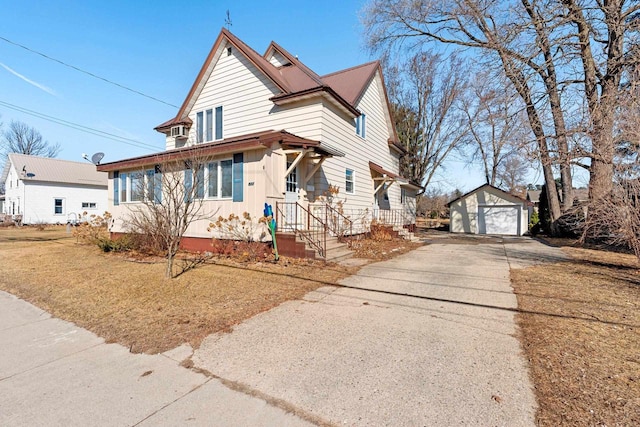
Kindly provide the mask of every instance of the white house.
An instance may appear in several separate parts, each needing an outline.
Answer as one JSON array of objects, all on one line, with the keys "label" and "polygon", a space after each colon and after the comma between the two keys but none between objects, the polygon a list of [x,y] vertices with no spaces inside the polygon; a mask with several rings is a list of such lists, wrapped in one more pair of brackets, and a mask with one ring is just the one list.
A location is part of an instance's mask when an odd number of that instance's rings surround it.
[{"label": "white house", "polygon": [[[201,172],[202,189],[198,193],[203,202],[204,215],[212,216],[248,213],[255,217],[261,215],[265,203],[272,205],[281,229],[303,234],[311,216],[326,218],[326,208],[323,197],[331,186],[340,190],[337,196],[343,203],[343,213],[363,227],[372,219],[391,220],[398,226],[415,224],[415,196],[420,186],[399,177],[399,158],[405,152],[398,141],[391,115],[380,64],[376,61],[321,76],[317,74],[273,41],[262,56],[227,30],[222,29],[177,115],[155,128],[166,136],[166,151],[145,156],[98,165],[98,170],[109,172],[109,209],[114,215],[113,233],[126,232],[125,220],[138,196],[131,190],[141,181],[152,180],[162,164],[174,159],[207,158]],[[208,219],[191,224],[186,236],[209,242]],[[185,180],[190,184],[193,179],[186,171]]]},{"label": "white house", "polygon": [[450,232],[455,233],[510,235],[523,235],[528,229],[528,216],[527,201],[488,184],[485,184],[463,195],[449,203],[450,213]]},{"label": "white house", "polygon": [[43,223],[52,224],[78,220],[83,212],[101,214],[107,209],[107,173],[97,172],[95,165],[64,160],[12,153],[8,155],[8,160],[5,165],[2,176],[5,187],[4,213],[22,219],[23,224],[34,224]]}]

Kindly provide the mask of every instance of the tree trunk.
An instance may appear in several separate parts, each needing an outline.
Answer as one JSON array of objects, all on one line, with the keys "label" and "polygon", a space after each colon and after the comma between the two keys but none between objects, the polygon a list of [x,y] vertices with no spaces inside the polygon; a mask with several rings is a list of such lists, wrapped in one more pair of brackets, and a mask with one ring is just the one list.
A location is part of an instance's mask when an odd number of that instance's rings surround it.
[{"label": "tree trunk", "polygon": [[174,255],[175,257],[173,246],[171,246],[168,251],[167,256],[167,261],[165,273],[165,278],[173,278],[173,273]]},{"label": "tree trunk", "polygon": [[552,160],[549,154],[549,150],[541,119],[539,115],[531,95],[531,91],[527,84],[527,81],[522,72],[504,52],[499,51],[505,73],[510,80],[525,103],[528,119],[533,133],[538,144],[540,158],[544,175],[548,200],[551,223],[551,232],[555,235],[556,228],[555,224],[562,214],[559,199],[552,168]]}]

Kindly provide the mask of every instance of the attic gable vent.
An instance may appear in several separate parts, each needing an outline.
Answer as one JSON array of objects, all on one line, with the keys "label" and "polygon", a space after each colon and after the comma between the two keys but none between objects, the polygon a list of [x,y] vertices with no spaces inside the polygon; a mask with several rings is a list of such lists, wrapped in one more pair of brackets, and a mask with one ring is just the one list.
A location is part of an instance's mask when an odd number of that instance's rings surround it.
[{"label": "attic gable vent", "polygon": [[232,47],[228,47],[226,50],[227,52],[227,56],[231,56],[232,52]]},{"label": "attic gable vent", "polygon": [[177,125],[179,126],[175,126],[171,127],[171,136],[176,138],[179,139],[183,139],[187,138],[187,130],[184,125]]}]

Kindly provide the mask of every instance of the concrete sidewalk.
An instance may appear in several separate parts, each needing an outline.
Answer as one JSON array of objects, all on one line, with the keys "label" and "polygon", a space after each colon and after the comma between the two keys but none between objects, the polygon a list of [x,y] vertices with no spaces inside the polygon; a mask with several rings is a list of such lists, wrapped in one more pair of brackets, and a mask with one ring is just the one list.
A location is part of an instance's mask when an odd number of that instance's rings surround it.
[{"label": "concrete sidewalk", "polygon": [[132,354],[120,345],[108,344],[93,334],[68,322],[53,318],[47,313],[7,293],[0,292],[0,401],[0,425],[5,426],[214,426],[301,426],[313,425],[260,399],[227,387],[222,382],[179,366],[180,352],[155,355]]},{"label": "concrete sidewalk", "polygon": [[533,426],[536,404],[526,365],[517,336],[513,313],[517,305],[509,280],[509,265],[520,267],[542,261],[557,261],[563,259],[561,252],[530,239],[514,239],[507,242],[499,241],[442,243],[432,244],[391,260],[366,266],[356,275],[343,280],[342,287],[325,287],[307,295],[303,301],[291,301],[251,319],[236,327],[232,333],[207,337],[192,359],[197,366],[287,402],[329,424],[356,426],[411,426],[488,425]]}]

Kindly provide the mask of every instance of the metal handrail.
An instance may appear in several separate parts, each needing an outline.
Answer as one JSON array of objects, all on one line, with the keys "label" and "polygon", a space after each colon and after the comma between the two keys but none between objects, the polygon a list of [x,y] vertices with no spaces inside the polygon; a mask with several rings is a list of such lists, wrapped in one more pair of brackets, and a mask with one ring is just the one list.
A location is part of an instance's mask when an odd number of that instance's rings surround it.
[{"label": "metal handrail", "polygon": [[[276,202],[276,220],[279,228],[283,231],[291,231],[301,238],[317,251],[321,257],[326,258],[326,244],[328,231],[326,223],[312,213],[297,202]],[[294,222],[288,221],[287,214],[288,208],[292,208],[294,217]],[[298,213],[306,213],[306,216],[300,215]]]}]

